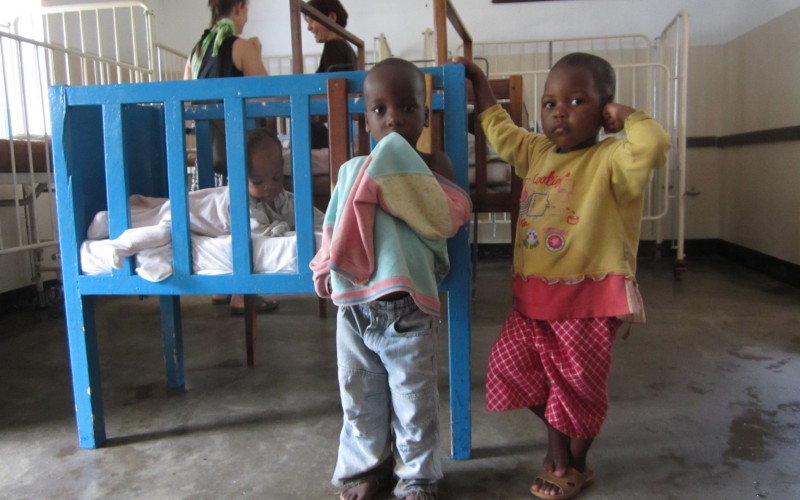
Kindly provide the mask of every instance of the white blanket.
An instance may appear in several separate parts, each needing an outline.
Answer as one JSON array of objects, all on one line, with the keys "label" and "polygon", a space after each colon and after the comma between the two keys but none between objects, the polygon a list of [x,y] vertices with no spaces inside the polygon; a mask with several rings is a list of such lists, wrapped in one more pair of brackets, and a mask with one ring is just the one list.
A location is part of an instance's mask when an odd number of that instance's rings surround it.
[{"label": "white blanket", "polygon": [[[293,232],[283,236],[276,237],[260,236],[252,237],[252,253],[254,273],[296,273],[297,268],[296,236]],[[194,274],[209,275],[232,274],[231,235],[215,237],[192,235],[192,265]],[[154,248],[144,249],[136,254],[136,273],[144,279],[154,282],[160,282],[173,274],[171,243]],[[108,239],[103,240],[85,240],[80,247],[82,273],[90,275],[109,274],[116,266],[112,254],[115,248]],[[320,243],[321,235],[318,231],[315,235],[315,252]]]},{"label": "white blanket", "polygon": [[[108,213],[104,211],[97,213],[87,231],[87,239],[81,246],[81,269],[84,274],[108,274],[113,269],[121,269],[127,257],[136,256],[136,272],[144,279],[155,282],[161,281],[172,275],[171,222],[170,203],[168,199],[132,195],[129,200],[131,227],[114,239],[108,239]],[[188,198],[194,274],[228,274],[232,272],[229,196],[228,187],[217,187],[190,192]],[[277,210],[251,198],[249,205],[253,261],[255,273],[297,272],[296,239],[294,229],[294,196],[284,190],[275,200]],[[321,236],[323,213],[315,209],[314,219],[318,247]]]}]

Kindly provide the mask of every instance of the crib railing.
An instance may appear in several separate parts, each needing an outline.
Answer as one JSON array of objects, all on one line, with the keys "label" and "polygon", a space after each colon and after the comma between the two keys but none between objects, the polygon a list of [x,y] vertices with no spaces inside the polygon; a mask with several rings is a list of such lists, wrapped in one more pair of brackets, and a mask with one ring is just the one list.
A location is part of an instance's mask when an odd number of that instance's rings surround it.
[{"label": "crib railing", "polygon": [[[109,83],[122,83],[153,80],[156,66],[155,41],[153,33],[153,12],[142,2],[98,2],[55,7],[45,7],[27,16],[18,18],[14,24],[14,33],[27,38],[83,54],[90,54],[102,60],[123,63],[130,68],[139,68],[138,71],[126,72],[123,66],[117,66],[117,75],[105,75]],[[72,72],[78,68],[68,68]]]},{"label": "crib railing", "polygon": [[[593,53],[607,59],[617,72],[616,100],[647,112],[661,123],[670,134],[672,142],[667,168],[662,169],[653,176],[645,200],[643,239],[652,239],[659,243],[668,238],[676,255],[676,269],[681,266],[684,258],[684,219],[685,175],[686,83],[688,64],[688,14],[682,12],[668,24],[656,41],[640,34],[565,39],[477,42],[472,44],[473,59],[484,64],[490,78],[523,75],[524,97],[530,120],[528,125],[531,130],[540,130],[540,107],[538,103],[550,67],[562,56],[577,51]],[[492,215],[491,224],[497,223],[497,217]],[[463,46],[457,50],[463,53],[467,49]]]},{"label": "crib railing", "polygon": [[388,58],[393,57],[393,53],[389,45],[388,40],[385,34],[381,32],[378,37],[374,38],[373,42],[375,58],[374,58],[376,63]]},{"label": "crib railing", "polygon": [[[262,60],[269,75],[286,75],[295,74],[293,70],[293,55],[274,55],[272,56],[263,56]],[[321,53],[316,53],[312,54],[302,53],[302,73],[307,74],[314,73],[317,69]],[[385,48],[379,45],[382,43],[376,38],[374,50],[365,51],[365,68],[382,59],[378,52],[389,49],[387,44]],[[384,38],[383,43],[386,43]]]},{"label": "crib railing", "polygon": [[[314,293],[309,264],[315,252],[312,204],[310,125],[313,115],[342,113],[345,123],[364,112],[363,89],[364,72],[335,73],[97,86],[55,86],[50,91],[53,113],[54,156],[65,295],[65,307],[80,445],[91,449],[106,440],[93,307],[94,295],[160,295],[161,299],[164,348],[168,388],[183,387],[183,358],[179,295],[220,293]],[[246,128],[255,120],[267,117],[287,117],[291,121],[292,175],[295,203],[297,272],[262,274],[253,271],[249,229],[244,145]],[[229,181],[233,267],[231,275],[201,275],[192,271],[187,191],[185,127],[188,121],[194,121],[199,134],[210,135],[210,120],[225,119]],[[131,262],[107,275],[81,274],[79,249],[91,219],[100,210],[108,210],[110,235],[117,236],[129,227],[129,194],[170,197],[172,217],[171,232],[173,275],[157,284],[137,276]],[[451,270],[439,288],[447,294],[450,359],[450,382],[453,458],[470,457],[470,275],[468,235],[466,226],[448,242]],[[432,107],[445,117],[444,145],[456,171],[456,183],[467,187],[466,142],[466,100],[463,68],[455,65],[426,69],[433,86]],[[340,92],[328,101],[318,98],[332,87],[327,84],[335,79]],[[211,158],[209,148],[200,148],[198,158]],[[210,162],[200,162],[200,168],[210,171]],[[211,145],[209,139],[197,143]]]},{"label": "crib railing", "polygon": [[[278,55],[274,56],[266,56],[261,58],[269,75],[285,75],[294,74],[293,67],[293,55]],[[317,67],[319,58],[321,54],[302,54],[302,66],[304,74],[314,73]]]},{"label": "crib railing", "polygon": [[154,81],[167,81],[183,79],[184,73],[184,69],[188,55],[165,45],[158,43],[155,46],[156,63],[153,69],[155,73]]}]

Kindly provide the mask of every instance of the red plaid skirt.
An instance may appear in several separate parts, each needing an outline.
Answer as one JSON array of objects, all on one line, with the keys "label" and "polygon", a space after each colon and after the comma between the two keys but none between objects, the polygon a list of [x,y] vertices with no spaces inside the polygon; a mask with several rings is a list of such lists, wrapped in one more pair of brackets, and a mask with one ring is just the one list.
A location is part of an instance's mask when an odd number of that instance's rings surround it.
[{"label": "red plaid skirt", "polygon": [[534,406],[545,406],[545,416],[549,424],[567,436],[588,439],[597,436],[606,417],[608,405],[608,385],[614,337],[622,321],[616,318],[590,318],[554,321],[533,320],[512,309],[491,349],[486,384],[487,410],[502,411]]}]

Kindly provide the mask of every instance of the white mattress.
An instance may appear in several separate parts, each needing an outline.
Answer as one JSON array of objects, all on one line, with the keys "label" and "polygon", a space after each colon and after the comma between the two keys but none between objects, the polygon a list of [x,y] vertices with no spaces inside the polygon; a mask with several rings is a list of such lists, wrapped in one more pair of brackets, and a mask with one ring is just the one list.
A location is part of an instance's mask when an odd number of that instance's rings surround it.
[{"label": "white mattress", "polygon": [[[252,236],[254,273],[296,273],[297,269],[296,236],[292,234],[278,237]],[[203,275],[232,274],[231,245],[231,235],[215,237],[193,235],[191,239],[192,243],[192,251],[193,273]],[[171,245],[167,244],[159,247],[143,250],[136,255],[136,273],[144,279],[155,282],[161,281],[172,275],[172,254]],[[85,240],[80,247],[81,269],[83,274],[92,275],[111,274],[113,266],[110,254],[109,240]],[[316,248],[320,246],[321,233],[316,233]]]}]

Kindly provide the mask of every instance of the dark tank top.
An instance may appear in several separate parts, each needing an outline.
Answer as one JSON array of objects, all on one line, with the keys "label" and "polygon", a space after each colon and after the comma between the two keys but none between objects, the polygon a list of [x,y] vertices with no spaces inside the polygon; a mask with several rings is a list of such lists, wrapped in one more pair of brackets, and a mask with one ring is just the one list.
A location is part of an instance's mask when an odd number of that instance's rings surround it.
[{"label": "dark tank top", "polygon": [[[233,64],[232,53],[232,48],[234,43],[239,37],[231,36],[223,41],[216,56],[212,56],[213,48],[211,45],[204,55],[197,78],[200,79],[209,78],[232,77],[241,77],[245,74]],[[203,38],[208,35],[208,30],[203,34]]]},{"label": "dark tank top", "polygon": [[[234,66],[232,56],[232,47],[238,37],[230,36],[220,45],[217,55],[212,57],[213,46],[209,46],[203,58],[197,77],[199,79],[230,77],[239,77],[244,76],[243,72]],[[223,175],[223,183],[227,185],[227,162],[224,120],[211,120],[212,138],[212,159],[214,172]],[[209,30],[205,31],[198,44],[201,44],[203,39],[208,35]]]}]

